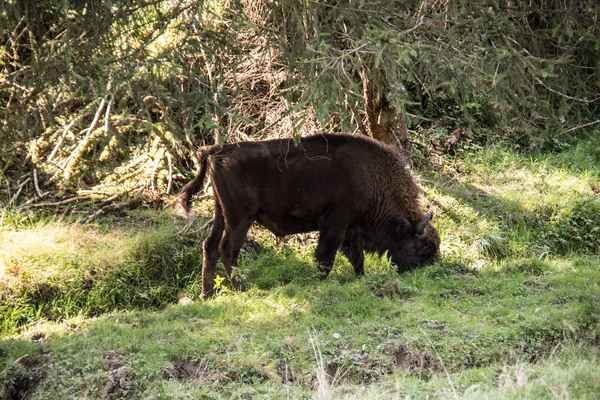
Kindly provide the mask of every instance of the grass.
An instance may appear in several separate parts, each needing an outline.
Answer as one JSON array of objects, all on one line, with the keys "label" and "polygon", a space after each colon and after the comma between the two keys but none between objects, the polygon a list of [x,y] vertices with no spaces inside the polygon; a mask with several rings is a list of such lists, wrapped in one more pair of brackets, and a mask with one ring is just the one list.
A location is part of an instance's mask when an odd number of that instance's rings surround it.
[{"label": "grass", "polygon": [[341,398],[594,398],[599,391],[600,258],[596,246],[582,247],[581,242],[598,240],[598,215],[591,212],[598,197],[600,152],[594,143],[583,143],[561,154],[524,154],[500,147],[490,147],[418,176],[428,198],[437,208],[436,223],[443,237],[442,260],[433,265],[398,276],[383,259],[367,257],[365,278],[355,279],[350,265],[340,256],[328,280],[319,282],[312,256],[315,235],[296,236],[280,244],[268,233],[256,228],[240,259],[239,270],[250,290],[240,294],[220,285],[218,297],[209,301],[199,300],[202,231],[183,237],[177,233],[185,223],[166,211],[140,211],[109,217],[90,227],[48,217],[7,214],[2,225],[0,302],[3,337],[0,342],[0,397],[19,398],[19,393],[38,398]]}]

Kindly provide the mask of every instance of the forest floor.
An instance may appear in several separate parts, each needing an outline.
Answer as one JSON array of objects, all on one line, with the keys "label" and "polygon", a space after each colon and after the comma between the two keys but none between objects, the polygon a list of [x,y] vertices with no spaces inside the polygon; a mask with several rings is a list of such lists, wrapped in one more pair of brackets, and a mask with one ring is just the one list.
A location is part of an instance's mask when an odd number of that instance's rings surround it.
[{"label": "forest floor", "polygon": [[[414,174],[425,193],[425,203],[436,209],[434,221],[442,236],[441,261],[408,273],[396,274],[385,258],[367,257],[364,278],[356,278],[349,263],[339,254],[329,279],[319,281],[312,256],[316,234],[297,235],[281,241],[255,226],[240,258],[238,272],[249,287],[245,293],[234,292],[218,280],[217,297],[207,301],[199,300],[203,232],[199,221],[186,236],[180,233],[186,222],[170,209],[119,211],[83,225],[58,215],[3,210],[0,239],[0,398],[46,399],[83,398],[313,398],[317,399],[476,398],[595,398],[600,392],[600,255],[600,143],[585,141],[560,153],[523,152],[501,146],[475,148],[439,165],[418,167]],[[210,199],[196,205],[199,214],[210,219]]]}]

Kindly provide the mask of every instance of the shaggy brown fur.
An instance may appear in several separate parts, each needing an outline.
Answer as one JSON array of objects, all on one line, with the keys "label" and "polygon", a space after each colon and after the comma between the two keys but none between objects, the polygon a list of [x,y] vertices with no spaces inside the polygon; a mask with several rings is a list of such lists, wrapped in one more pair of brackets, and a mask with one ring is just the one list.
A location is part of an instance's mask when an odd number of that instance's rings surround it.
[{"label": "shaggy brown fur", "polygon": [[406,160],[396,149],[367,138],[342,134],[324,134],[302,138],[297,144],[291,139],[281,139],[256,142],[247,142],[202,148],[199,152],[202,161],[198,175],[182,189],[180,200],[184,210],[189,211],[191,198],[201,187],[207,171],[211,177],[215,198],[214,226],[204,243],[203,284],[203,297],[209,297],[213,292],[216,263],[220,256],[229,276],[249,227],[255,220],[278,236],[318,230],[319,240],[315,255],[320,264],[323,278],[330,272],[338,248],[350,260],[357,275],[363,275],[364,251],[382,253],[387,252],[400,272],[434,261],[438,255],[440,241],[438,233],[422,210],[419,199],[420,191],[408,170]]}]

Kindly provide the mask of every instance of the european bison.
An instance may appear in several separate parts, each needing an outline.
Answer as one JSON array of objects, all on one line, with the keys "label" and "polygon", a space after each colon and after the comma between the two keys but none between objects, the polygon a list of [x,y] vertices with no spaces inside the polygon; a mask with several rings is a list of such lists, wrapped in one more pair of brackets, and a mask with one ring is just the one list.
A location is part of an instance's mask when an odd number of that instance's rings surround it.
[{"label": "european bison", "polygon": [[364,251],[382,254],[387,252],[400,272],[433,262],[438,256],[440,240],[437,230],[430,223],[432,213],[425,215],[421,209],[419,198],[420,191],[412,177],[404,157],[394,148],[368,138],[343,134],[322,134],[298,139],[281,139],[203,147],[199,151],[201,166],[197,176],[182,189],[179,200],[185,211],[189,212],[192,196],[200,190],[208,170],[214,192],[214,224],[204,243],[202,295],[206,298],[213,294],[216,264],[220,256],[231,282],[231,271],[249,228],[255,220],[278,236],[319,230],[319,239],[315,254],[324,279],[330,271],[338,248],[349,259],[357,275],[363,275]]}]

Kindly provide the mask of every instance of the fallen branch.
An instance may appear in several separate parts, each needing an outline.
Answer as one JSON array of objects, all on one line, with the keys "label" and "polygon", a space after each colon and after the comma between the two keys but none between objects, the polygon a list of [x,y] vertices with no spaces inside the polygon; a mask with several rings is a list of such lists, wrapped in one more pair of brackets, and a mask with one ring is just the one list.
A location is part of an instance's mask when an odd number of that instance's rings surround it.
[{"label": "fallen branch", "polygon": [[112,203],[113,202],[122,194],[120,193],[116,193],[103,201],[103,202],[100,203],[100,207],[102,207]]},{"label": "fallen branch", "polygon": [[66,136],[70,131],[73,126],[77,121],[80,117],[81,115],[74,119],[65,127],[63,132],[52,151],[48,157],[47,161],[50,162],[55,156],[59,150],[63,143]]},{"label": "fallen branch", "polygon": [[63,200],[57,202],[47,203],[43,203],[33,204],[26,207],[23,209],[30,208],[54,207],[55,207],[71,203],[78,201],[87,200],[91,199],[91,196],[87,195],[83,195],[85,196],[79,196]]},{"label": "fallen branch", "polygon": [[[83,224],[88,223],[109,211],[110,210],[115,210],[130,206],[136,202],[134,201],[127,202],[116,204],[109,204],[97,210],[91,214],[78,220],[78,224],[79,223]],[[119,196],[117,195],[112,197],[115,199]],[[109,199],[104,202],[106,203]]]}]

